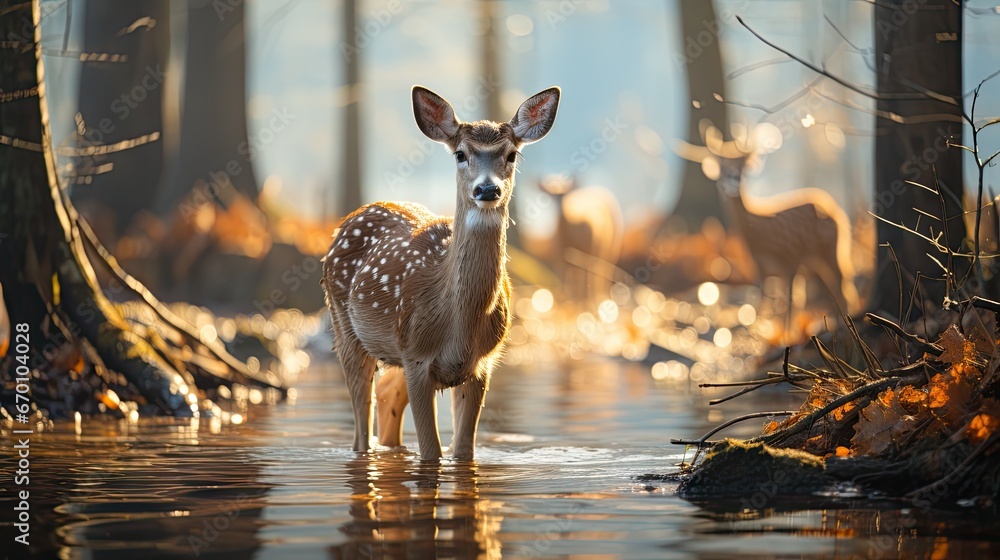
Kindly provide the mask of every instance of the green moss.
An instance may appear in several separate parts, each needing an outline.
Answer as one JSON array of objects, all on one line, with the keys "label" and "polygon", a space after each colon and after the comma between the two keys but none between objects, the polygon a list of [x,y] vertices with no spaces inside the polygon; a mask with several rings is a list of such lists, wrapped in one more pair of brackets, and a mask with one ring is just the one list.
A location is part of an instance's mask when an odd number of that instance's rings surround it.
[{"label": "green moss", "polygon": [[776,496],[810,495],[827,489],[835,482],[825,474],[825,463],[823,459],[799,450],[773,448],[760,443],[748,443],[728,438],[715,446],[688,479],[683,482],[679,490],[681,495],[687,497],[728,497],[747,498],[751,508],[758,509]]}]

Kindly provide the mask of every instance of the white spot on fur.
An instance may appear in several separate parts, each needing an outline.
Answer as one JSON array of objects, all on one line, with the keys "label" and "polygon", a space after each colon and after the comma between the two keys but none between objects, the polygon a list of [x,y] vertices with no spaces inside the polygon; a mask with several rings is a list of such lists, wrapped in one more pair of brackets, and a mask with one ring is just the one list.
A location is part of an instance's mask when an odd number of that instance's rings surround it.
[{"label": "white spot on fur", "polygon": [[359,228],[355,228],[353,231],[353,235],[356,236],[356,237],[361,235],[361,231]]}]

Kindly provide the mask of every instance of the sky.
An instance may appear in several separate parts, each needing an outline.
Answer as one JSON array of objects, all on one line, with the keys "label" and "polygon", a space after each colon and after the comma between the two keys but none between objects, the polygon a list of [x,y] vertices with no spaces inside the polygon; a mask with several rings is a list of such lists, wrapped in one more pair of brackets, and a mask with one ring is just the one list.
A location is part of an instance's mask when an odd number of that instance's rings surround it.
[{"label": "sky", "polygon": [[[536,186],[539,177],[554,173],[573,174],[581,185],[602,185],[618,195],[627,219],[651,208],[670,210],[678,197],[683,163],[670,147],[687,128],[686,64],[678,62],[687,38],[678,26],[677,0],[592,0],[510,1],[496,3],[502,77],[483,76],[479,64],[479,20],[472,3],[455,0],[372,0],[359,2],[355,43],[362,70],[361,111],[364,201],[409,199],[446,214],[455,207],[453,158],[421,136],[413,122],[409,91],[413,84],[425,85],[454,103],[462,120],[510,118],[523,98],[554,84],[563,88],[562,102],[555,128],[543,141],[526,148],[514,198],[519,210],[548,206]],[[281,185],[280,196],[287,207],[314,219],[342,212],[333,205],[339,179],[343,104],[347,95],[342,76],[346,45],[338,0],[247,0],[248,117],[251,139],[259,148],[254,164],[257,178]],[[734,13],[774,42],[861,85],[874,84],[870,3],[844,0],[719,0],[715,4],[720,26],[707,37],[721,46],[730,99],[767,106],[811,83],[815,75],[759,42],[735,21]],[[731,120],[752,130],[766,120],[781,130],[779,148],[768,155],[764,168],[746,180],[747,192],[762,196],[801,187],[825,188],[852,214],[867,210],[871,196],[873,116],[811,94],[775,116],[733,106]],[[972,2],[965,18],[966,90],[1000,67],[1000,16],[985,2]],[[46,56],[55,142],[64,142],[72,130],[79,61],[66,57]],[[63,41],[65,7],[52,0],[42,28],[47,44]],[[1000,115],[1000,79],[986,85],[977,113]],[[818,88],[836,99],[870,109],[872,103],[825,80]],[[505,114],[486,116],[481,94],[484,87],[499,88]],[[275,111],[293,116],[281,132],[267,130]],[[173,1],[174,35],[182,32],[183,1]],[[1000,149],[1000,133],[985,135],[984,149]],[[70,50],[81,34],[78,16],[68,39]],[[544,216],[525,227],[543,229],[552,225]],[[175,47],[171,62],[182,61],[182,47]]]}]

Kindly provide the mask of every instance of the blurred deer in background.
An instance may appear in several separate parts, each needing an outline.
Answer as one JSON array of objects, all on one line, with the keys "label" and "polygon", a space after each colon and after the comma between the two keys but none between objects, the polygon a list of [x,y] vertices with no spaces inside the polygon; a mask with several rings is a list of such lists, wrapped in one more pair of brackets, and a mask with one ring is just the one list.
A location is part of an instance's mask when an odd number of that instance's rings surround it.
[{"label": "blurred deer in background", "polygon": [[345,218],[324,261],[322,283],[332,318],[336,348],[351,395],[355,422],[354,450],[367,452],[371,446],[373,380],[378,359],[389,366],[379,383],[380,426],[383,445],[399,445],[404,407],[411,403],[422,460],[441,458],[435,392],[452,387],[454,434],[452,449],[456,459],[473,458],[477,427],[492,369],[500,354],[510,325],[510,282],[506,268],[506,231],[510,217],[508,211],[520,147],[541,140],[554,124],[560,96],[558,87],[545,90],[523,102],[510,122],[460,122],[449,102],[421,86],[412,89],[413,112],[419,129],[431,140],[444,144],[455,156],[457,192],[455,219],[435,215],[419,204],[382,202],[365,206]]},{"label": "blurred deer in background", "polygon": [[624,222],[620,205],[616,196],[606,188],[598,186],[578,187],[575,179],[561,175],[551,175],[540,180],[539,187],[543,192],[553,197],[557,203],[557,222],[554,237],[554,260],[557,274],[561,277],[568,296],[574,301],[594,305],[608,297],[615,269],[620,257],[624,232]]},{"label": "blurred deer in background", "polygon": [[851,227],[847,216],[829,193],[815,188],[802,188],[782,194],[760,199],[748,197],[742,192],[743,176],[747,167],[759,164],[760,156],[751,142],[723,141],[721,131],[709,126],[704,133],[706,148],[686,146],[687,157],[701,162],[706,175],[716,180],[720,196],[758,269],[758,280],[762,283],[766,277],[776,277],[788,283],[788,315],[792,314],[792,292],[795,277],[800,274],[817,278],[829,292],[841,314],[856,312],[860,306],[858,293],[854,283],[854,270],[851,258]]}]

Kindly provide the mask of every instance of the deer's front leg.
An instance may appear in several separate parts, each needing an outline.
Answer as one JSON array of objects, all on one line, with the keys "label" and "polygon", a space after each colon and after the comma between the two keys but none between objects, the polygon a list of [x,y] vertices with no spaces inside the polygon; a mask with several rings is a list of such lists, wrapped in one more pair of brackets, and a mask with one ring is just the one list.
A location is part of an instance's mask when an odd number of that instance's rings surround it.
[{"label": "deer's front leg", "polygon": [[421,460],[437,460],[441,458],[442,452],[437,421],[437,409],[435,395],[435,385],[430,375],[429,362],[411,362],[404,364],[407,391],[416,427]]},{"label": "deer's front leg", "polygon": [[485,397],[489,372],[485,371],[485,376],[481,377],[482,373],[474,376],[464,383],[452,389],[452,407],[454,430],[454,435],[451,447],[455,460],[473,460],[478,424]]}]

